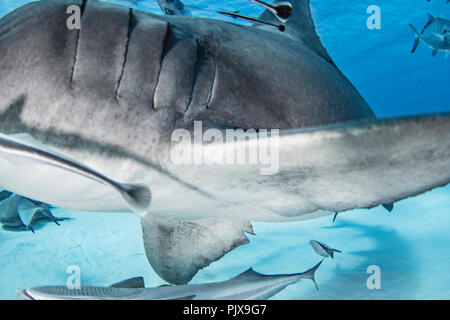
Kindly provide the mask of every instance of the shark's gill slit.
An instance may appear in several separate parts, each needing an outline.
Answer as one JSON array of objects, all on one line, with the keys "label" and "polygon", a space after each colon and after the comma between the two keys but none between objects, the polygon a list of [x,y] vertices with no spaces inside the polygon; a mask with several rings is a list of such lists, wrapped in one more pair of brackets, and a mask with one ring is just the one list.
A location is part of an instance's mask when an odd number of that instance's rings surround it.
[{"label": "shark's gill slit", "polygon": [[131,35],[133,31],[137,24],[137,21],[133,13],[133,9],[129,7],[128,24],[127,37],[125,47],[123,61],[120,75],[118,81],[115,95],[115,99],[119,101],[119,92],[121,83],[126,65],[129,48],[130,41]]},{"label": "shark's gill slit", "polygon": [[170,39],[172,31],[171,30],[170,23],[167,23],[166,31],[164,40],[163,41],[163,45],[160,62],[159,63],[159,68],[158,73],[153,92],[153,100],[152,98],[153,104],[153,108],[155,111],[159,111],[156,105],[156,94],[158,87],[159,83],[164,59],[169,49],[170,45]]},{"label": "shark's gill slit", "polygon": [[205,49],[198,39],[196,41],[196,54],[197,52],[196,59],[194,65],[193,71],[192,84],[185,111],[184,112],[183,116],[185,116],[189,109],[191,105],[192,101],[195,91],[197,81],[202,65],[202,61],[204,60],[205,54]]},{"label": "shark's gill slit", "polygon": [[[75,49],[72,66],[70,80],[70,88],[73,89],[74,89],[73,85],[73,81],[77,59],[78,54],[79,44],[81,33],[81,29],[78,29],[77,32],[77,36],[75,45]],[[80,13],[82,19],[84,12],[87,5],[88,0],[82,0],[82,3],[80,9],[81,12]]]},{"label": "shark's gill slit", "polygon": [[213,66],[213,74],[210,88],[208,96],[206,101],[205,108],[208,109],[209,109],[209,105],[212,99],[216,83],[217,65],[216,61],[215,54],[212,56]]}]

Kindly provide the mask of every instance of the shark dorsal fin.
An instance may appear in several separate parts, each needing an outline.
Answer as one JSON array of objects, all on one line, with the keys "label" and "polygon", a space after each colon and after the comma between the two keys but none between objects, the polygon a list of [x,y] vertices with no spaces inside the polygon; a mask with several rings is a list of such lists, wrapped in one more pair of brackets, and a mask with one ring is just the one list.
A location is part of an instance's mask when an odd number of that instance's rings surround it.
[{"label": "shark dorsal fin", "polygon": [[[293,9],[291,17],[288,20],[285,25],[285,31],[282,33],[288,34],[295,38],[302,40],[305,44],[308,47],[313,51],[329,62],[334,65],[334,63],[319,38],[315,30],[315,26],[310,11],[310,0],[292,0]],[[279,24],[279,21],[270,10],[265,10],[259,17],[260,20],[275,24]],[[272,3],[283,2],[278,0]]]},{"label": "shark dorsal fin", "polygon": [[260,280],[260,279],[265,277],[266,276],[255,271],[251,268],[249,268],[249,269],[230,279],[229,281],[233,281],[240,280],[240,281],[245,280],[251,281]]},{"label": "shark dorsal fin", "polygon": [[145,288],[144,280],[143,277],[134,277],[114,284],[109,287],[120,288]]}]

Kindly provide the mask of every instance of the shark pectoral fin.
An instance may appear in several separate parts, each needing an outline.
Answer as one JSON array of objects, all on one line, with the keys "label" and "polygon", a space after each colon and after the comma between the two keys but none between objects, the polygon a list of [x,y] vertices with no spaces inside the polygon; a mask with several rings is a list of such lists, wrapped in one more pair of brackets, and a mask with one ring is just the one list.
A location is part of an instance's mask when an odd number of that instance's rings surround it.
[{"label": "shark pectoral fin", "polygon": [[54,152],[46,147],[37,140],[27,134],[7,135],[0,133],[0,187],[28,198],[68,209],[83,210],[116,211],[128,208],[137,213],[143,215],[149,208],[151,201],[151,191],[147,185],[139,184],[125,184],[117,182],[94,170],[74,160]]},{"label": "shark pectoral fin", "polygon": [[[305,216],[323,210],[327,212],[339,212],[360,208],[370,208],[399,201],[450,183],[450,113],[377,120],[363,120],[306,129],[282,130],[277,134],[272,133],[270,137],[255,137],[253,142],[241,141],[226,145],[225,153],[234,155],[246,149],[247,154],[255,154],[270,147],[271,168],[275,168],[266,176],[261,174],[262,165],[231,166],[222,166],[217,168],[236,185],[240,182],[254,183],[260,195],[261,185],[270,190],[275,190],[285,197],[291,195],[295,196],[295,201],[275,202],[263,195],[257,198],[261,207],[275,208],[278,215],[286,216]],[[211,144],[203,148],[204,158],[213,157],[217,152],[218,147]]]},{"label": "shark pectoral fin", "polygon": [[163,279],[172,284],[187,284],[197,272],[223,256],[228,252],[241,245],[250,242],[244,232],[253,233],[251,224],[246,221],[218,219],[204,219],[192,221],[168,220],[148,214],[141,219],[145,252],[150,263],[157,274]]},{"label": "shark pectoral fin", "polygon": [[[356,122],[332,126],[322,129],[313,129],[295,132],[280,132],[279,141],[279,164],[285,186],[296,181],[296,187],[285,188],[287,192],[292,191],[305,195],[309,202],[316,204],[317,208],[337,212],[358,208],[371,208],[379,205],[392,203],[450,183],[450,113]],[[270,180],[277,181],[277,175],[273,175]]]},{"label": "shark pectoral fin", "polygon": [[[338,127],[295,134],[280,134],[280,170],[301,173],[311,170],[311,180],[304,176],[305,181],[300,187],[308,195],[309,200],[318,204],[319,208],[337,211],[356,208],[370,208],[381,204],[392,203],[405,198],[417,195],[434,188],[446,185],[450,182],[450,113],[425,116],[407,117],[347,124]],[[328,189],[333,196],[325,196],[324,192],[317,191]]]},{"label": "shark pectoral fin", "polygon": [[114,284],[109,287],[120,288],[145,288],[144,278],[142,277],[132,277],[134,278],[127,279]]},{"label": "shark pectoral fin", "polygon": [[438,49],[434,48],[433,48],[432,52],[432,56],[435,57],[437,55],[438,51]]}]

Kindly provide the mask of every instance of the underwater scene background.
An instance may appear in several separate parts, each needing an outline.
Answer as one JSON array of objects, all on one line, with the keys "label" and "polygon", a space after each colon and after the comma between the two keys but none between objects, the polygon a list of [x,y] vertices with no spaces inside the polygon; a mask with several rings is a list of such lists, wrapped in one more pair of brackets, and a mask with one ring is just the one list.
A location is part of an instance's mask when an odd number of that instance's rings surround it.
[{"label": "underwater scene background", "polygon": [[[327,259],[318,271],[316,277],[320,290],[316,291],[312,281],[302,281],[280,292],[272,299],[450,299],[450,279],[448,273],[450,262],[450,185],[397,203],[391,214],[381,207],[368,210],[354,210],[340,214],[333,224],[331,216],[305,221],[285,223],[254,223],[255,236],[249,235],[250,243],[238,248],[199,272],[191,283],[199,283],[226,280],[251,267],[256,271],[266,274],[294,273],[304,271],[320,260],[309,244],[310,239],[322,241],[343,252],[335,254],[335,260]],[[450,20],[450,5],[444,0],[396,0],[343,0],[335,1],[311,0],[312,13],[318,35],[336,64],[362,94],[379,118],[450,111],[450,59],[441,52],[432,58],[430,49],[421,42],[415,53],[411,54],[414,36],[408,24],[412,24],[420,31],[428,20],[427,13]],[[70,218],[60,222],[61,226],[51,223],[37,223],[35,233],[0,229],[0,299],[18,299],[17,290],[36,286],[66,284],[67,267],[72,265],[80,266],[82,285],[107,286],[118,281],[135,276],[144,276],[147,288],[165,283],[152,270],[144,253],[139,217],[129,213],[110,213],[74,212],[61,209],[53,209],[54,216]],[[241,23],[216,14],[216,10],[237,11],[245,15],[257,16],[263,9],[245,0],[237,1],[189,1],[185,0],[185,5],[192,6],[191,13],[196,16],[210,17]],[[138,1],[110,1],[145,11],[163,14],[155,0]],[[381,9],[381,29],[370,30],[366,24],[369,5],[378,5]],[[368,266],[379,266],[381,273],[381,289],[370,290],[367,286]],[[0,0],[0,17],[30,1],[18,0]]]}]

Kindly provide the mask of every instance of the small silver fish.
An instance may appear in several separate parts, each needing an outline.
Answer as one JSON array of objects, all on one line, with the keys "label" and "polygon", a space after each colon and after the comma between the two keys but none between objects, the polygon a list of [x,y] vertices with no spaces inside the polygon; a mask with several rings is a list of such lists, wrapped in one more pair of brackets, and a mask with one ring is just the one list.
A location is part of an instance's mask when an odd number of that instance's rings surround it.
[{"label": "small silver fish", "polygon": [[313,248],[318,255],[319,253],[319,255],[327,258],[328,257],[334,258],[334,252],[342,253],[340,252],[342,251],[335,249],[331,248],[327,245],[321,242],[315,240],[311,240],[310,243]]},{"label": "small silver fish", "polygon": [[439,51],[445,51],[447,57],[450,51],[450,21],[442,18],[436,18],[430,14],[428,14],[429,20],[420,33],[417,30],[412,24],[409,24],[415,35],[415,38],[412,50],[411,52],[414,53],[420,41],[424,42],[428,46],[432,49],[432,54],[433,58]]},{"label": "small silver fish", "polygon": [[79,289],[70,289],[66,286],[47,286],[27,289],[16,292],[23,298],[29,300],[189,300],[193,299],[206,300],[253,300],[266,299],[271,297],[282,290],[286,287],[303,279],[308,279],[312,280],[318,289],[314,276],[316,271],[323,261],[322,260],[310,269],[301,273],[273,275],[266,275],[255,272],[251,268],[235,277],[225,281],[212,283],[180,285],[167,285],[151,288],[145,288],[143,280],[141,277],[129,279],[118,283],[108,287],[103,287],[83,286]]}]

